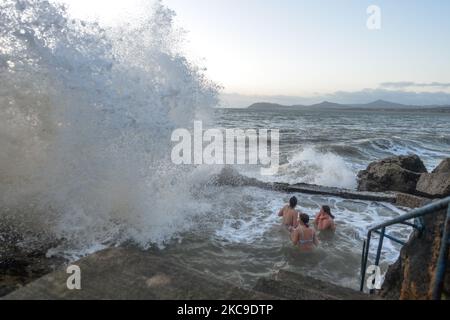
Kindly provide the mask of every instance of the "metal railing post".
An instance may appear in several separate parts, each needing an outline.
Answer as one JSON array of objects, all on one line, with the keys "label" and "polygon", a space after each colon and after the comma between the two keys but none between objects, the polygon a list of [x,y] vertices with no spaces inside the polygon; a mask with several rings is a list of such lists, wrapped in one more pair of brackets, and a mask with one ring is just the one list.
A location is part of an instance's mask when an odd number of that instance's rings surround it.
[{"label": "metal railing post", "polygon": [[364,259],[366,247],[366,240],[364,240],[363,243],[363,248],[361,258],[361,266],[360,264],[361,270],[363,269]]},{"label": "metal railing post", "polygon": [[379,264],[381,256],[382,249],[384,240],[386,229],[387,228],[383,227],[380,235],[378,249],[377,248],[377,253],[375,263],[376,266],[379,266]]},{"label": "metal railing post", "polygon": [[[383,227],[381,232],[380,235],[377,251],[375,262],[375,266],[379,266],[382,250],[384,240],[386,229],[386,227]],[[372,294],[376,291],[372,289],[372,290],[369,291],[370,294]]]},{"label": "metal railing post", "polygon": [[450,204],[447,209],[447,212],[444,225],[444,231],[442,237],[439,258],[438,257],[437,268],[435,278],[435,282],[433,287],[432,300],[441,300],[441,297],[444,284],[446,270],[447,266],[447,262],[449,253],[450,231]]},{"label": "metal railing post", "polygon": [[369,253],[371,236],[371,231],[369,231],[367,239],[367,242],[365,246],[365,250],[364,255],[362,268],[361,273],[361,278],[360,291],[363,292],[364,290],[365,277],[366,273],[368,257]]}]

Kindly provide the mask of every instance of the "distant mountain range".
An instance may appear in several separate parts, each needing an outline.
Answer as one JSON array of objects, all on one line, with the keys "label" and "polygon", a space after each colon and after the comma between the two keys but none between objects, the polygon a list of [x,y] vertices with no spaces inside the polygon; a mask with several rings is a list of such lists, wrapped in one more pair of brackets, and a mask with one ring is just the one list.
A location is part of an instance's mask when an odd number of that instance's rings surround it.
[{"label": "distant mountain range", "polygon": [[248,107],[249,110],[259,110],[280,111],[285,110],[308,109],[339,109],[346,110],[344,109],[385,110],[424,110],[435,111],[450,112],[450,105],[429,105],[425,106],[411,105],[407,105],[396,103],[391,102],[383,100],[379,100],[365,104],[342,104],[325,101],[321,103],[317,104],[309,105],[294,105],[290,106],[272,103],[263,102],[255,103]]}]

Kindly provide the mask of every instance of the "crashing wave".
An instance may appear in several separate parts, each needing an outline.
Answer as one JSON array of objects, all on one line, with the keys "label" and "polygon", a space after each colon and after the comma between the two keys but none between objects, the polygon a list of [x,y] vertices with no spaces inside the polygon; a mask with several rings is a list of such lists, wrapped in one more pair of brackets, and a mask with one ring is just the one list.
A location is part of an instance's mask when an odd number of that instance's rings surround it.
[{"label": "crashing wave", "polygon": [[138,25],[103,29],[98,23],[77,20],[70,17],[63,6],[40,0],[4,0],[0,5],[0,149],[0,215],[3,221],[7,220],[23,232],[61,240],[61,246],[55,253],[76,251],[105,244],[116,244],[130,240],[144,246],[162,242],[173,234],[174,230],[186,228],[189,212],[199,212],[198,204],[190,211],[193,171],[189,168],[172,166],[170,160],[170,136],[173,129],[188,126],[194,118],[208,114],[208,109],[217,103],[217,86],[206,79],[201,70],[189,62],[178,49],[181,33],[173,25],[174,13],[156,0],[147,18]]}]

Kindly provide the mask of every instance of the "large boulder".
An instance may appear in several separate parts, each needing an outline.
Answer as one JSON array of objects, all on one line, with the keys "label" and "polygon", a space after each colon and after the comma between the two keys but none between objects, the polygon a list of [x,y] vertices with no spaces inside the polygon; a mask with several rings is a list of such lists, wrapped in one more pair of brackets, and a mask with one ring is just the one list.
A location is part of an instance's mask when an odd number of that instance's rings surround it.
[{"label": "large boulder", "polygon": [[[385,279],[381,292],[381,296],[388,299],[415,300],[428,300],[432,298],[432,293],[436,272],[437,262],[439,255],[443,231],[443,227],[447,210],[442,210],[441,212],[423,217],[425,229],[421,234],[419,231],[414,231],[406,245],[401,250],[400,256],[397,261],[389,267]],[[449,299],[450,295],[450,258],[449,256],[444,285],[444,299]]]},{"label": "large boulder", "polygon": [[446,173],[450,172],[450,158],[446,158],[434,169],[432,173]]},{"label": "large boulder", "polygon": [[372,191],[376,192],[391,191],[395,191],[414,194],[416,193],[416,186],[422,173],[426,173],[427,169],[421,159],[416,155],[409,155],[405,156],[395,156],[371,163],[366,170],[360,171],[358,175],[358,191]]},{"label": "large boulder", "polygon": [[422,174],[418,182],[416,187],[417,193],[427,196],[441,198],[445,197],[450,196],[450,158],[446,158],[448,159],[443,160],[439,166],[431,173],[426,173]]}]

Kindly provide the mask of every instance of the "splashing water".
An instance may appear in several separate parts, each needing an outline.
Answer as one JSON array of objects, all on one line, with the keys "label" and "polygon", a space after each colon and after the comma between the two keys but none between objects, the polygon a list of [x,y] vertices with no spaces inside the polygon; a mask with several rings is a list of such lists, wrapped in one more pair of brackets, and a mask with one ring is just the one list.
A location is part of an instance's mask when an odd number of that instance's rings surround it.
[{"label": "splashing water", "polygon": [[[311,147],[305,147],[302,151],[295,153],[291,158],[288,165],[290,169],[294,171],[296,178],[301,177],[303,182],[327,186],[349,188],[356,188],[356,176],[352,170],[348,166],[342,157],[330,152],[322,153]],[[291,168],[297,168],[295,171]]]},{"label": "splashing water", "polygon": [[60,239],[60,246],[52,252],[66,254],[93,247],[118,244],[129,239],[144,247],[154,243],[162,243],[176,231],[188,227],[189,212],[202,213],[202,204],[196,201],[194,211],[191,193],[194,172],[188,168],[171,166],[170,157],[170,134],[174,128],[185,127],[196,117],[207,115],[207,109],[217,103],[217,87],[206,79],[198,68],[188,62],[178,50],[181,32],[173,26],[174,13],[157,1],[139,25],[104,29],[99,24],[71,19],[63,6],[39,0],[4,0],[0,5],[0,147],[0,213],[2,220],[44,238]]}]

